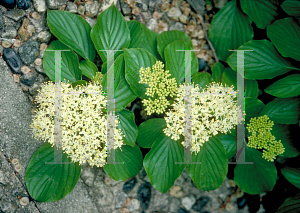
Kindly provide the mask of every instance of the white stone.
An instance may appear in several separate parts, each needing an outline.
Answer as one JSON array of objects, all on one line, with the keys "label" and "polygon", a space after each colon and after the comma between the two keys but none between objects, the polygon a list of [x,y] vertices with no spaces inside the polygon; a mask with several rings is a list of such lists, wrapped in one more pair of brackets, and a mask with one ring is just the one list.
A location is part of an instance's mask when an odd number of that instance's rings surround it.
[{"label": "white stone", "polygon": [[44,0],[31,0],[33,1],[33,5],[36,11],[39,12],[45,12],[47,8],[46,7],[46,1]]},{"label": "white stone", "polygon": [[195,197],[192,195],[185,197],[181,200],[181,204],[183,205],[185,209],[189,211],[195,203],[196,201]]}]

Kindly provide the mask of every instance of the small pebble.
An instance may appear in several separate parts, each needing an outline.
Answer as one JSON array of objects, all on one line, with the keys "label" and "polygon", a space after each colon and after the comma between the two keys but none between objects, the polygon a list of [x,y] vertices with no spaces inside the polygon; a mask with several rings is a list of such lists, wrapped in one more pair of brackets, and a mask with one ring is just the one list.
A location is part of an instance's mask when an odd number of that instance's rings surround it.
[{"label": "small pebble", "polygon": [[136,177],[134,177],[130,179],[124,183],[123,187],[123,191],[126,193],[130,192],[134,187],[137,182],[137,181]]},{"label": "small pebble", "polygon": [[13,160],[12,158],[12,162],[11,160],[12,164],[14,164],[14,165],[19,163],[19,159],[15,158]]},{"label": "small pebble", "polygon": [[201,197],[196,200],[196,202],[192,207],[192,209],[196,211],[200,211],[207,203],[209,201],[209,197],[203,196],[205,197]]},{"label": "small pebble", "polygon": [[30,68],[28,66],[24,65],[21,69],[22,73],[26,74],[26,73],[30,72]]},{"label": "small pebble", "polygon": [[35,60],[39,55],[38,46],[38,42],[34,41],[29,41],[25,43],[18,49],[19,55],[25,65],[29,65],[35,61]]},{"label": "small pebble", "polygon": [[46,5],[46,0],[32,0],[34,7],[37,12],[45,12],[47,8]]},{"label": "small pebble", "polygon": [[18,0],[16,1],[17,3],[18,8],[25,10],[27,10],[31,5],[31,0]]},{"label": "small pebble", "polygon": [[206,61],[202,58],[198,58],[198,66],[200,71],[203,71],[206,66]]},{"label": "small pebble", "polygon": [[33,12],[31,16],[33,16],[31,17],[37,20],[41,17],[40,16],[37,12]]},{"label": "small pebble", "polygon": [[16,47],[20,47],[21,45],[21,41],[17,39],[16,39],[14,43],[15,48]]},{"label": "small pebble", "polygon": [[185,209],[189,211],[195,203],[196,201],[195,197],[192,195],[188,196],[187,196],[183,198],[182,197],[181,203],[184,207]]},{"label": "small pebble", "polygon": [[20,200],[20,204],[23,206],[25,206],[29,204],[29,198],[27,197],[22,197]]},{"label": "small pebble", "polygon": [[34,70],[32,71],[31,71],[27,73],[22,75],[20,81],[22,83],[28,86],[32,86],[34,83],[36,79],[37,75],[36,71]]},{"label": "small pebble", "polygon": [[22,168],[22,166],[18,163],[17,165],[16,163],[15,169],[18,173]]},{"label": "small pebble", "polygon": [[45,51],[47,49],[48,45],[46,43],[42,43],[40,46],[40,50],[43,51]]},{"label": "small pebble", "polygon": [[43,62],[41,58],[38,58],[33,62],[38,66],[42,65],[42,61]]},{"label": "small pebble", "polygon": [[20,81],[20,75],[16,74],[13,74],[13,78],[15,82],[19,83]]},{"label": "small pebble", "polygon": [[10,41],[6,40],[5,39],[2,43],[2,45],[4,48],[8,48],[12,46],[12,43]]},{"label": "small pebble", "polygon": [[31,37],[34,32],[35,34],[35,29],[33,25],[28,25],[27,27],[27,31],[30,35]]},{"label": "small pebble", "polygon": [[21,60],[19,56],[14,50],[10,48],[7,48],[3,50],[3,56],[10,68],[12,69],[13,73],[18,74],[22,74],[21,69],[21,68],[23,65]]},{"label": "small pebble", "polygon": [[150,183],[149,182],[145,182],[145,183],[141,185],[138,191],[138,199],[141,203],[141,207],[144,209],[148,209],[150,203],[151,197],[151,187],[152,187]]},{"label": "small pebble", "polygon": [[180,186],[173,186],[170,190],[170,192],[169,192],[171,196],[178,198],[181,198],[184,194],[182,190],[182,187]]},{"label": "small pebble", "polygon": [[38,38],[39,41],[47,43],[49,40],[50,42],[51,37],[51,33],[47,31],[43,31],[39,33],[37,38]]},{"label": "small pebble", "polygon": [[78,8],[78,14],[83,15],[84,15],[85,11],[85,7],[82,5],[81,4]]}]

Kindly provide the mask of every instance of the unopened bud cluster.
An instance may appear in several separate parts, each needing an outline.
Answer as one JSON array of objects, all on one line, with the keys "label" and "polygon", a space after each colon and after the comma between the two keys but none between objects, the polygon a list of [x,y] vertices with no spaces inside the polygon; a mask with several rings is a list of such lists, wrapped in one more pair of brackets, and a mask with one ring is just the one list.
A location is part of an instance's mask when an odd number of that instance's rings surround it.
[{"label": "unopened bud cluster", "polygon": [[139,71],[140,75],[140,79],[139,83],[148,84],[149,88],[148,87],[145,94],[151,98],[142,100],[142,102],[146,107],[146,111],[149,116],[153,113],[157,113],[160,114],[165,112],[166,109],[170,103],[167,98],[168,96],[172,98],[177,90],[177,84],[175,78],[170,78],[171,75],[168,70],[164,71],[164,65],[161,61],[157,61],[155,65],[152,66],[152,72],[149,66],[146,69],[142,67]]},{"label": "unopened bud cluster", "polygon": [[271,133],[272,128],[274,124],[273,121],[269,120],[269,116],[265,115],[264,116],[256,117],[250,119],[250,123],[246,127],[250,134],[252,135],[248,137],[248,142],[247,146],[253,148],[258,149],[262,149],[263,153],[262,157],[268,161],[269,161],[273,162],[277,155],[284,153],[285,149],[282,144],[280,140],[276,142],[275,138]]}]

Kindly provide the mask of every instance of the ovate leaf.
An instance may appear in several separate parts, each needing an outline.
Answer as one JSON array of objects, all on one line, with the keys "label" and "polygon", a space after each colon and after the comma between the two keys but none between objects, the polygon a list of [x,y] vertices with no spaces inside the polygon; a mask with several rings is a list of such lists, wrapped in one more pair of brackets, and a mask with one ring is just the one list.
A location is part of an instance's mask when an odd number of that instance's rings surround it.
[{"label": "ovate leaf", "polygon": [[143,25],[144,31],[144,38],[140,46],[142,48],[146,50],[152,54],[157,60],[160,60],[161,58],[157,50],[157,38],[158,34],[145,27],[145,25]]},{"label": "ovate leaf", "polygon": [[287,98],[296,96],[300,95],[300,74],[294,74],[286,77],[275,82],[271,85],[265,89],[265,92],[271,95],[281,98]]},{"label": "ovate leaf", "polygon": [[[66,153],[62,153],[62,158],[60,159],[59,150],[54,153],[54,147],[50,143],[46,143],[39,149],[33,154],[26,169],[25,180],[26,185],[29,193],[32,198],[37,201],[42,202],[50,202],[57,201],[61,199],[71,192],[74,188],[76,184],[79,179],[81,171],[81,166],[77,163],[73,163]],[[58,158],[59,162],[54,164]]]},{"label": "ovate leaf", "polygon": [[156,60],[154,56],[150,53],[147,51],[143,49],[135,49],[131,48],[133,49],[125,49],[124,51],[125,67],[125,77],[127,82],[134,93],[139,97],[143,99],[148,98],[145,94],[147,88],[149,87],[148,84],[143,84],[137,83],[140,81],[139,72],[139,71],[141,67],[145,68],[150,67],[152,70],[152,66],[155,64]]},{"label": "ovate leaf", "polygon": [[298,47],[300,46],[300,28],[298,24],[291,18],[285,18],[283,19],[277,20],[267,27],[267,35],[281,55],[285,57],[290,57],[296,60],[300,61],[300,51]]},{"label": "ovate leaf", "polygon": [[246,112],[245,120],[248,121],[252,118],[255,117],[257,117],[261,110],[265,107],[264,103],[260,100],[256,98],[250,97],[246,97],[245,100],[245,114]]},{"label": "ovate leaf", "polygon": [[[58,40],[54,41],[53,40],[47,49],[48,50],[70,50],[68,51],[61,51],[61,72],[62,82],[63,82],[67,83],[68,79],[70,84],[71,83],[81,79],[82,78],[82,74],[79,68],[78,56],[68,47],[62,43]],[[50,80],[55,81],[55,52],[53,51],[45,51],[43,59],[43,68],[45,72],[50,79]]]},{"label": "ovate leaf", "polygon": [[227,160],[235,156],[237,147],[236,141],[237,143],[236,136],[236,129],[232,129],[230,134],[229,132],[226,133],[220,133],[215,136],[222,142],[222,143],[225,149],[226,153]]},{"label": "ovate leaf", "polygon": [[47,22],[51,32],[56,37],[63,43],[72,49],[84,58],[94,62],[95,54],[95,48],[90,36],[91,27],[86,20],[78,15],[74,14],[70,12],[57,10],[47,10]]},{"label": "ovate leaf", "polygon": [[198,86],[202,88],[200,89],[203,89],[207,87],[207,85],[208,85],[212,82],[212,78],[210,74],[206,72],[199,72],[201,73],[197,73],[192,76],[192,82],[195,82],[193,83],[200,85]]},{"label": "ovate leaf", "polygon": [[[103,62],[107,61],[107,55],[106,51],[101,50],[121,50],[128,47],[130,42],[130,33],[126,22],[123,16],[113,3],[109,8],[104,11],[97,17],[97,21],[91,31],[91,38]],[[123,52],[115,52],[115,56],[119,55]]]},{"label": "ovate leaf", "polygon": [[285,0],[282,4],[281,6],[282,8],[288,15],[293,16],[300,17],[300,1],[294,0]]},{"label": "ovate leaf", "polygon": [[[135,94],[131,89],[129,85],[125,79],[125,66],[124,55],[122,52],[122,54],[118,56],[114,63],[115,64],[114,69],[114,84],[115,94],[114,92],[115,100],[115,111],[120,111],[124,109],[129,103],[136,99],[137,96]],[[103,76],[101,84],[102,84],[104,92],[106,93],[107,91],[107,69],[107,62],[105,62],[102,67],[102,73],[105,72],[104,76]]]},{"label": "ovate leaf", "polygon": [[96,65],[92,62],[88,60],[83,60],[79,63],[79,67],[82,72],[82,74],[91,79],[91,78],[95,76],[98,71],[98,69]]},{"label": "ovate leaf", "polygon": [[186,165],[184,164],[176,164],[176,162],[184,162],[184,149],[182,144],[180,140],[176,141],[165,135],[161,134],[156,140],[152,146],[151,150],[146,154],[143,164],[149,179],[154,188],[162,193],[166,193],[174,184],[175,180],[180,176]]},{"label": "ovate leaf", "polygon": [[288,167],[284,167],[281,171],[282,175],[292,184],[297,187],[300,188],[300,168],[294,168]]},{"label": "ovate leaf", "polygon": [[123,181],[136,175],[137,175],[140,170],[142,166],[143,158],[142,153],[139,147],[137,146],[133,147],[128,145],[123,145],[122,147],[115,150],[115,162],[121,162],[121,164],[105,164],[104,167],[104,171],[113,179],[117,181]]},{"label": "ovate leaf", "polygon": [[237,90],[237,73],[230,68],[225,68],[227,69],[224,69],[221,80],[221,81],[224,86],[226,84],[228,86],[234,86],[234,90]]},{"label": "ovate leaf", "polygon": [[237,49],[241,45],[249,41],[253,38],[253,30],[251,26],[251,22],[247,16],[238,8],[235,1],[231,1],[224,6],[216,15],[212,21],[209,31],[209,38],[215,48],[217,55],[218,59],[225,61],[232,52],[228,51],[231,49]]},{"label": "ovate leaf", "polygon": [[234,171],[234,179],[240,189],[250,194],[259,194],[270,191],[272,190],[276,182],[277,176],[277,172],[276,168],[274,164],[262,158],[262,153],[256,149],[250,148],[247,145],[245,148],[245,158],[246,162],[253,162],[253,164],[237,164],[237,165]]},{"label": "ovate leaf", "polygon": [[252,80],[261,79],[271,79],[277,76],[284,74],[293,69],[299,69],[292,66],[292,64],[278,53],[270,41],[266,40],[254,40],[241,45],[237,50],[254,50],[252,51],[244,51],[244,58],[237,58],[237,54],[235,51],[227,60],[227,62],[234,71],[237,71],[237,60],[244,60],[245,76],[246,79],[254,79]]},{"label": "ovate leaf", "polygon": [[140,147],[145,148],[151,148],[154,142],[160,135],[164,134],[163,129],[167,128],[166,127],[166,122],[164,119],[160,118],[151,118],[153,119],[148,119],[148,120],[144,122],[139,125],[138,130],[137,142]]},{"label": "ovate leaf", "polygon": [[299,193],[295,195],[286,199],[283,203],[278,209],[276,212],[277,213],[294,213],[298,211],[299,208],[300,210],[300,193]]},{"label": "ovate leaf", "polygon": [[216,136],[212,136],[208,141],[204,143],[197,155],[193,151],[192,158],[192,162],[201,162],[201,164],[190,164],[187,166],[187,170],[195,185],[200,189],[207,191],[213,190],[218,188],[223,182],[226,176],[228,169],[228,162],[225,150],[223,144]]},{"label": "ovate leaf", "polygon": [[[158,52],[164,61],[165,59],[165,48],[171,43],[177,40],[185,41],[188,46],[187,50],[188,49],[193,49],[193,46],[190,37],[185,33],[181,31],[175,30],[171,31],[166,31],[161,33],[157,38],[157,48]],[[185,50],[183,49],[177,49],[180,50]]]},{"label": "ovate leaf", "polygon": [[128,22],[127,23],[130,33],[130,43],[128,48],[137,48],[141,47],[141,44],[144,38],[144,29],[143,24],[135,20],[132,20]]},{"label": "ovate leaf", "polygon": [[212,77],[213,81],[217,82],[215,83],[220,83],[221,81],[222,74],[224,69],[224,65],[223,67],[222,63],[218,62],[216,63],[215,63],[213,67],[211,69],[212,73]]},{"label": "ovate leaf", "polygon": [[[164,52],[166,63],[166,70],[168,70],[172,77],[176,79],[177,84],[183,83],[185,78],[185,52],[183,51],[175,51],[177,50],[181,50],[188,49],[190,48],[188,44],[186,42],[178,40],[171,43],[167,46],[165,47]],[[194,52],[192,52],[191,63],[191,67],[187,68],[192,70],[191,71],[191,76],[197,73],[198,71],[198,61],[196,56]]]},{"label": "ovate leaf", "polygon": [[123,110],[115,113],[119,116],[119,118],[120,122],[119,127],[123,132],[125,136],[124,140],[123,140],[125,144],[132,146],[135,146],[136,139],[138,134],[138,130],[137,126],[135,122],[135,118],[134,113],[128,110]]},{"label": "ovate leaf", "polygon": [[265,29],[265,27],[271,23],[274,18],[274,17],[278,15],[276,6],[274,5],[269,1],[265,1],[247,0],[240,0],[242,10],[245,13],[249,16],[251,20],[253,20],[258,28]]},{"label": "ovate leaf", "polygon": [[297,124],[299,120],[299,116],[300,112],[299,111],[300,103],[299,98],[277,98],[267,104],[259,114],[259,116],[267,115],[268,117],[276,123],[285,124]]},{"label": "ovate leaf", "polygon": [[258,84],[256,80],[245,79],[245,97],[252,97],[256,98],[258,97],[258,93],[259,89],[258,88]]}]

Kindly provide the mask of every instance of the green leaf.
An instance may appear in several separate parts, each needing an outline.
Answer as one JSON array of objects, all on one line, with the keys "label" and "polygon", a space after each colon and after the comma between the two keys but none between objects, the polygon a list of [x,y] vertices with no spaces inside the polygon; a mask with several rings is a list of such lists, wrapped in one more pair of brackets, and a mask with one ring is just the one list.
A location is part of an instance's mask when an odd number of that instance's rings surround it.
[{"label": "green leaf", "polygon": [[142,99],[148,98],[145,94],[147,88],[149,87],[148,84],[143,84],[137,83],[140,81],[139,72],[139,71],[141,67],[145,68],[149,67],[152,68],[152,67],[156,62],[156,60],[154,56],[146,50],[138,48],[139,49],[125,49],[124,51],[125,67],[125,76],[126,80],[130,86],[130,87],[135,94]]},{"label": "green leaf", "polygon": [[56,41],[52,41],[48,48],[47,49],[44,54],[43,61],[43,68],[45,72],[50,79],[50,80],[55,81],[55,76],[54,78],[55,70],[55,52],[53,51],[46,51],[49,50],[71,50],[69,51],[61,51],[61,76],[62,82],[68,83],[67,82],[68,79],[70,84],[71,83],[77,81],[77,80],[81,80],[82,76],[81,72],[79,68],[78,56],[68,47],[59,41],[57,39]]},{"label": "green leaf", "polygon": [[[175,51],[178,50],[183,50],[191,48],[187,45],[189,44],[183,41],[178,40],[169,44],[165,47],[164,52],[166,64],[166,70],[169,70],[171,77],[175,78],[177,82],[178,85],[184,82],[185,74],[185,52],[183,51]],[[198,72],[198,60],[194,52],[192,52],[191,63],[191,76],[192,76]]]},{"label": "green leaf", "polygon": [[234,90],[237,90],[237,73],[235,72],[230,68],[225,68],[227,69],[224,69],[222,76],[221,81],[223,85],[226,84],[228,86],[232,86],[232,85],[234,86]]},{"label": "green leaf", "polygon": [[203,89],[207,87],[207,85],[208,85],[212,82],[212,78],[210,74],[206,72],[199,72],[201,73],[197,73],[192,76],[192,82],[195,82],[195,84],[198,84],[201,89]]},{"label": "green leaf", "polygon": [[292,0],[285,0],[282,4],[281,6],[282,8],[288,15],[293,16],[300,17],[300,1]]},{"label": "green leaf", "polygon": [[140,147],[145,148],[151,148],[154,142],[159,136],[164,135],[163,129],[167,128],[166,127],[166,122],[164,119],[160,118],[151,118],[153,119],[149,119],[139,125],[138,130],[137,142]]},{"label": "green leaf", "polygon": [[240,0],[242,10],[245,13],[249,16],[251,20],[253,20],[258,28],[265,29],[265,27],[271,23],[274,19],[274,17],[278,15],[276,6],[274,5],[269,1],[265,1],[247,0]]},{"label": "green leaf", "polygon": [[201,162],[201,164],[188,164],[187,169],[188,173],[197,187],[202,190],[208,191],[216,189],[222,184],[226,176],[228,169],[228,162],[223,144],[216,136],[214,136],[209,138],[209,141],[205,142],[196,156],[193,151],[192,158],[192,162]]},{"label": "green leaf", "polygon": [[292,143],[293,140],[291,136],[290,131],[287,125],[275,123],[274,124],[273,128],[272,126],[271,134],[274,135],[277,141],[280,140],[283,145],[285,149],[285,151],[284,153],[279,155],[284,157],[291,158],[295,157],[299,155],[299,153]]},{"label": "green leaf", "polygon": [[123,110],[119,112],[116,112],[116,115],[118,115],[120,120],[120,122],[119,126],[122,130],[125,136],[124,141],[124,143],[131,146],[135,146],[135,144],[137,137],[138,133],[138,129],[136,124],[135,122],[135,118],[134,113],[128,110]]},{"label": "green leaf", "polygon": [[215,136],[222,142],[222,143],[225,149],[226,153],[227,160],[228,159],[229,159],[236,155],[236,129],[232,129],[230,134],[229,132],[225,134],[226,133],[220,133]]},{"label": "green leaf", "polygon": [[63,43],[72,49],[84,58],[94,62],[95,54],[95,48],[90,37],[91,27],[86,20],[78,15],[66,11],[54,10],[47,10],[47,22],[49,27],[52,34],[56,37]]},{"label": "green leaf", "polygon": [[275,82],[264,90],[267,93],[274,96],[281,98],[287,98],[296,96],[300,95],[300,74],[294,74],[286,77]]},{"label": "green leaf", "polygon": [[[129,85],[125,79],[125,66],[124,55],[122,52],[121,56],[120,54],[115,61],[114,73],[114,77],[115,81],[114,80],[115,98],[115,111],[120,111],[122,110],[137,97],[131,89]],[[101,82],[104,92],[107,93],[107,75],[106,71],[107,67],[107,62],[105,62],[102,67],[102,74],[104,70],[105,72]]]},{"label": "green leaf", "polygon": [[[165,31],[158,35],[157,40],[157,48],[158,52],[164,61],[165,59],[166,54],[165,52],[165,48],[171,43],[178,40],[185,41],[188,46],[186,49],[187,50],[190,49],[191,49],[192,51],[193,47],[190,37],[185,33],[181,31],[175,30],[171,31]],[[180,49],[175,49],[178,50],[186,50],[182,48]],[[184,57],[180,60],[183,60],[184,62]]]},{"label": "green leaf", "polygon": [[244,51],[244,58],[237,58],[237,52],[235,51],[226,61],[234,71],[237,71],[237,60],[244,60],[245,76],[246,79],[254,79],[252,80],[261,79],[271,79],[277,76],[284,74],[293,69],[299,69],[292,66],[292,64],[278,53],[270,41],[266,40],[254,40],[241,45],[237,50],[254,50],[252,51]]},{"label": "green leaf", "polygon": [[82,74],[91,79],[91,78],[95,76],[98,71],[98,69],[96,65],[92,62],[88,60],[82,60],[79,64],[79,68],[82,72]]},{"label": "green leaf", "polygon": [[212,74],[212,78],[214,82],[219,83],[221,82],[222,72],[223,74],[224,66],[223,67],[222,63],[218,62],[217,63],[216,62],[212,68],[211,67]]},{"label": "green leaf", "polygon": [[128,48],[140,48],[141,46],[141,44],[144,38],[144,29],[143,24],[135,20],[130,20],[132,21],[128,21],[127,23],[130,33],[130,43]]},{"label": "green leaf", "polygon": [[300,188],[300,170],[299,168],[295,168],[285,167],[281,170],[282,175],[292,184],[298,188]]},{"label": "green leaf", "polygon": [[25,179],[26,186],[31,197],[35,200],[41,202],[50,202],[57,201],[61,199],[71,192],[74,188],[76,184],[79,179],[81,171],[81,166],[77,163],[73,163],[66,153],[62,153],[62,162],[68,162],[69,164],[56,163],[56,164],[50,162],[55,162],[54,159],[59,159],[59,152],[54,152],[54,147],[51,147],[51,143],[46,143],[39,149],[34,153],[30,160],[26,170]]},{"label": "green leaf", "polygon": [[154,32],[147,28],[143,24],[144,32],[144,38],[140,46],[142,48],[148,51],[158,60],[162,59],[161,58],[157,50],[157,39],[156,41],[158,34],[155,32]]},{"label": "green leaf", "polygon": [[83,80],[80,80],[76,81],[71,84],[73,88],[74,88],[79,85],[87,85],[85,84],[89,83]]},{"label": "green leaf", "polygon": [[[100,51],[103,50],[108,50],[106,49],[115,50],[120,50],[129,46],[130,40],[130,32],[128,28],[127,24],[123,16],[120,11],[116,8],[113,3],[109,8],[105,10],[97,17],[97,21],[91,31],[91,38],[103,62],[107,62],[107,55],[106,51]],[[122,53],[120,52],[115,52],[115,58]]]},{"label": "green leaf", "polygon": [[209,31],[209,38],[216,51],[217,56],[220,60],[225,61],[232,52],[228,51],[231,49],[237,49],[241,45],[249,41],[253,38],[253,30],[251,26],[251,22],[247,16],[243,14],[237,6],[235,1],[231,1],[224,6],[216,15],[213,19]]},{"label": "green leaf", "polygon": [[295,195],[286,199],[281,206],[277,209],[276,213],[296,213],[300,207],[300,193],[299,193]]},{"label": "green leaf", "polygon": [[291,18],[285,18],[283,19],[277,20],[267,27],[267,35],[268,37],[274,45],[280,54],[285,57],[290,57],[296,60],[300,61],[300,52],[299,48],[300,44],[300,28],[298,24]]},{"label": "green leaf", "polygon": [[140,170],[142,166],[143,158],[142,153],[139,147],[137,146],[133,147],[128,145],[124,145],[120,148],[122,149],[118,148],[115,151],[115,162],[124,162],[121,164],[105,164],[104,167],[104,171],[113,179],[117,181],[123,181],[136,175],[137,175]]},{"label": "green leaf", "polygon": [[250,194],[260,194],[265,192],[272,191],[273,188],[276,182],[277,176],[277,171],[275,166],[273,163],[269,162],[262,158],[262,153],[255,149],[245,146],[245,162],[253,162],[253,164],[237,164],[237,165],[234,171],[234,179],[240,189]]},{"label": "green leaf", "polygon": [[162,193],[166,193],[174,184],[175,180],[180,176],[186,165],[184,164],[176,164],[176,162],[184,162],[184,149],[182,144],[180,140],[176,141],[165,135],[161,134],[155,141],[150,151],[145,156],[143,164],[149,179],[154,188]]},{"label": "green leaf", "polygon": [[258,97],[258,93],[259,89],[258,88],[258,84],[256,80],[245,79],[245,97],[252,97],[256,98]]},{"label": "green leaf", "polygon": [[267,115],[268,117],[276,123],[285,124],[297,124],[299,120],[300,116],[299,108],[300,104],[299,98],[275,98],[275,99],[267,104],[259,114],[259,116]]},{"label": "green leaf", "polygon": [[246,114],[245,119],[247,122],[247,124],[249,120],[254,117],[257,117],[262,109],[265,107],[265,104],[260,100],[256,98],[252,97],[247,97],[243,100],[245,100],[245,112]]}]

